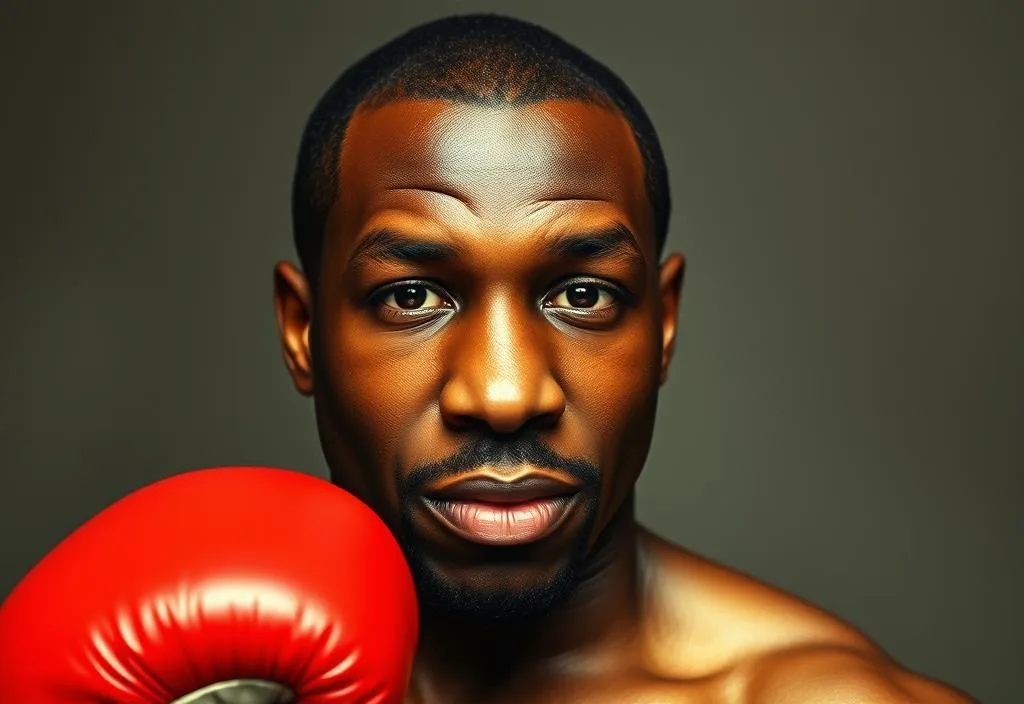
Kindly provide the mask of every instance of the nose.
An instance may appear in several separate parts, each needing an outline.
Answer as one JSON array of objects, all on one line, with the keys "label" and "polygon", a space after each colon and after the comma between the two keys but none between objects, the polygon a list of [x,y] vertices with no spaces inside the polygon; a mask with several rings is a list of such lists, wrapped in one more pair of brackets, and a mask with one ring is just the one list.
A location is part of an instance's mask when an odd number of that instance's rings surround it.
[{"label": "nose", "polygon": [[463,430],[481,426],[496,434],[512,434],[529,425],[550,425],[556,423],[565,410],[566,400],[563,390],[552,374],[538,326],[528,311],[518,312],[506,301],[496,301],[467,321],[449,357],[451,366],[440,399],[441,414],[446,424],[453,428]]}]

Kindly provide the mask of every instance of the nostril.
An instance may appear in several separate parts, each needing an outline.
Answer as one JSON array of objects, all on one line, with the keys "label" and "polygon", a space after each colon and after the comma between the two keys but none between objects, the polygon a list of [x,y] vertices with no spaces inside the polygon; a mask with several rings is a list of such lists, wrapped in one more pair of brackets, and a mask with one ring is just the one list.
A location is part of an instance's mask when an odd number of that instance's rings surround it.
[{"label": "nostril", "polygon": [[295,694],[290,688],[278,683],[262,680],[245,679],[225,681],[208,686],[177,699],[169,704],[289,704],[295,702]]}]

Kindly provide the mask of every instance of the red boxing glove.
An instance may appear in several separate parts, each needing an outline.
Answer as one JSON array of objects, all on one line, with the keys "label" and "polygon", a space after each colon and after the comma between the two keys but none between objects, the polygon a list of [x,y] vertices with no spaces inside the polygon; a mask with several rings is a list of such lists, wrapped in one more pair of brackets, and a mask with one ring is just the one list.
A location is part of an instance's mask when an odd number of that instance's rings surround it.
[{"label": "red boxing glove", "polygon": [[402,552],[384,523],[359,500],[323,480],[295,472],[262,468],[226,468],[189,472],[159,482],[129,495],[90,520],[54,549],[18,585],[0,609],[0,701],[4,704],[283,704],[400,703],[404,697],[418,634],[418,614],[413,582]]}]

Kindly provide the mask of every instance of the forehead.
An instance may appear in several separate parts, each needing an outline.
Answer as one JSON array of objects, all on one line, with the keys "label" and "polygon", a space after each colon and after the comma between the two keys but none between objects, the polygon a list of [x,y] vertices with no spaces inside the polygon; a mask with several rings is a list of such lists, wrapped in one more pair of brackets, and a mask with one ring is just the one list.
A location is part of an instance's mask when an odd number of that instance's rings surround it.
[{"label": "forehead", "polygon": [[545,219],[570,217],[617,220],[638,235],[644,248],[654,246],[641,156],[628,122],[618,113],[588,103],[548,101],[527,106],[490,107],[438,101],[406,100],[356,112],[348,126],[339,161],[340,196],[327,223],[330,230],[341,230],[356,238],[379,214],[400,211],[462,230],[521,231],[542,225]]}]

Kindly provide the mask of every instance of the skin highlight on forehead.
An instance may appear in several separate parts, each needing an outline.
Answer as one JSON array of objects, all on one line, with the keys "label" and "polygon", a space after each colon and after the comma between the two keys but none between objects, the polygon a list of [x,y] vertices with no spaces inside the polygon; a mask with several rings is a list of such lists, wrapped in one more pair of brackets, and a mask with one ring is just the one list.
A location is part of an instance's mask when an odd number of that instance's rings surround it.
[{"label": "skin highlight on forehead", "polygon": [[525,242],[569,219],[575,228],[609,230],[617,224],[635,235],[639,248],[654,266],[656,255],[639,151],[626,121],[614,112],[587,103],[550,101],[522,107],[488,107],[431,100],[408,100],[356,112],[349,126],[340,160],[341,194],[328,219],[326,251],[340,249],[351,252],[360,239],[382,226],[379,220],[403,220],[425,234],[485,237],[492,244],[520,234]]}]

